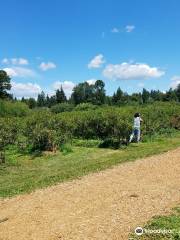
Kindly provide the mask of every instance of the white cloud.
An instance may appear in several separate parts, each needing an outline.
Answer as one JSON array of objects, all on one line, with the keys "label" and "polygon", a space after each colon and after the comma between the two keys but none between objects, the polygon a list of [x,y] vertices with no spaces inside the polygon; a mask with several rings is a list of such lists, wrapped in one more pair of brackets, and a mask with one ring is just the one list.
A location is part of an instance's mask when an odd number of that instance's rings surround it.
[{"label": "white cloud", "polygon": [[17,71],[16,73],[15,69],[11,68],[6,68],[2,69],[11,77],[15,77],[18,76]]},{"label": "white cloud", "polygon": [[107,65],[103,71],[103,75],[108,78],[111,79],[125,80],[136,79],[137,79],[158,78],[164,75],[165,73],[164,71],[160,70],[156,67],[150,67],[149,65],[142,63],[134,63],[134,64],[124,62],[126,63],[116,64],[115,65],[111,64]]},{"label": "white cloud", "polygon": [[84,81],[86,82],[90,85],[94,85],[97,80],[95,79],[91,79]]},{"label": "white cloud", "polygon": [[7,59],[9,58],[4,58],[2,61],[3,64],[7,64],[18,65],[28,65],[29,63],[27,59],[23,58],[13,58]]},{"label": "white cloud", "polygon": [[170,87],[173,89],[176,89],[177,87],[180,83],[180,76],[173,76],[171,79],[172,83],[171,81]]},{"label": "white cloud", "polygon": [[105,64],[104,56],[102,54],[98,54],[100,55],[95,56],[90,62],[88,65],[88,67],[89,69],[94,68],[100,68],[101,67],[104,62]]},{"label": "white cloud", "polygon": [[10,61],[6,58],[5,57],[2,61],[2,64],[8,64],[9,62]]},{"label": "white cloud", "polygon": [[14,58],[10,59],[10,62],[14,65],[28,65],[29,63],[27,59],[23,58]]},{"label": "white cloud", "polygon": [[43,90],[41,88],[38,84],[34,83],[20,83],[12,82],[12,86],[11,91],[15,97],[16,96],[18,98],[24,97],[27,98],[32,97],[36,98],[38,94],[39,93]]},{"label": "white cloud", "polygon": [[53,88],[55,90],[60,89],[62,85],[62,87],[67,97],[70,97],[71,94],[73,89],[74,88],[76,84],[70,81],[66,81],[62,82],[60,81],[56,81],[55,83],[54,81]]},{"label": "white cloud", "polygon": [[33,77],[37,76],[35,72],[31,69],[22,67],[12,67],[10,68],[5,68],[2,70],[6,71],[9,76],[14,77]]},{"label": "white cloud", "polygon": [[119,33],[119,29],[115,27],[110,31],[113,33]]},{"label": "white cloud", "polygon": [[135,26],[133,25],[127,25],[125,28],[126,32],[130,33],[131,32],[135,29]]},{"label": "white cloud", "polygon": [[19,64],[22,65],[28,65],[29,64],[28,60],[23,58],[19,58]]},{"label": "white cloud", "polygon": [[47,70],[56,68],[56,67],[55,63],[51,62],[46,62],[48,63],[42,62],[39,67],[42,71],[47,71]]}]

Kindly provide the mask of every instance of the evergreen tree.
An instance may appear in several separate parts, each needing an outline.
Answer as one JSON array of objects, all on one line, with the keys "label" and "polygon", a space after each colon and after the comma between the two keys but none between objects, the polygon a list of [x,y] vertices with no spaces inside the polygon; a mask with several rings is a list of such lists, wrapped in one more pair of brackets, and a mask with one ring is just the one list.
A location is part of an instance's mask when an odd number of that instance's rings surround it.
[{"label": "evergreen tree", "polygon": [[47,107],[51,107],[50,103],[50,99],[47,93],[46,100],[46,105]]},{"label": "evergreen tree", "polygon": [[143,103],[142,96],[142,94],[140,93],[133,93],[130,97],[130,101],[133,102],[135,102],[141,104]]},{"label": "evergreen tree", "polygon": [[39,95],[38,93],[37,104],[38,107],[42,107],[46,106],[46,100],[45,93],[42,91]]},{"label": "evergreen tree", "polygon": [[53,106],[57,103],[56,100],[56,96],[51,96],[49,99],[49,107]]},{"label": "evergreen tree", "polygon": [[162,95],[160,91],[158,90],[151,90],[150,94],[150,98],[154,101],[161,101],[162,99]]},{"label": "evergreen tree", "polygon": [[63,103],[67,101],[67,99],[63,89],[61,85],[60,91],[59,89],[57,90],[56,91],[56,99],[57,103]]},{"label": "evergreen tree", "polygon": [[169,90],[169,91],[166,92],[164,99],[166,101],[177,101],[178,99],[178,98],[174,90],[173,91],[171,87]]},{"label": "evergreen tree", "polygon": [[21,102],[25,102],[25,100],[24,95],[21,99]]},{"label": "evergreen tree", "polygon": [[142,102],[144,103],[148,103],[150,99],[150,95],[149,91],[144,88],[143,87],[142,96]]},{"label": "evergreen tree", "polygon": [[124,94],[120,87],[116,90],[118,91],[115,93],[114,94],[112,98],[113,105],[114,104],[121,105],[123,103],[124,99],[123,96],[124,98]]},{"label": "evergreen tree", "polygon": [[175,90],[175,93],[179,102],[180,102],[180,83]]},{"label": "evergreen tree", "polygon": [[4,98],[9,97],[9,93],[6,92],[11,89],[11,84],[10,82],[11,80],[7,73],[3,70],[0,70],[0,98]]},{"label": "evergreen tree", "polygon": [[33,98],[29,98],[27,101],[27,105],[28,105],[30,109],[32,109],[36,107],[36,100]]},{"label": "evergreen tree", "polygon": [[94,87],[95,93],[95,104],[100,105],[105,103],[106,98],[105,89],[105,85],[103,81],[101,80],[97,80],[95,83]]}]

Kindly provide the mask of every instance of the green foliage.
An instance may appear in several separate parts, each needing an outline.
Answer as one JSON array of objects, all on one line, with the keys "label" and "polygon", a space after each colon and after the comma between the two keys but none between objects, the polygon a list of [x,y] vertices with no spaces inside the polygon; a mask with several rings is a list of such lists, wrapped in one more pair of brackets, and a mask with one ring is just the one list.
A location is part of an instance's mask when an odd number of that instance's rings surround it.
[{"label": "green foliage", "polygon": [[92,102],[92,101],[94,98],[93,86],[88,84],[89,83],[85,82],[79,84],[74,87],[73,92],[71,96],[71,101],[76,105],[81,103]]},{"label": "green foliage", "polygon": [[171,119],[174,114],[180,115],[180,105],[175,103],[160,103],[156,102],[156,103],[148,105],[145,107],[143,107],[141,111],[144,121],[142,131],[143,129],[144,134],[148,134],[152,135],[155,133],[159,132],[163,129],[167,129],[167,130],[172,127],[171,124]]},{"label": "green foliage", "polygon": [[129,98],[128,94],[123,92],[120,87],[116,90],[118,91],[115,93],[114,94],[112,98],[112,103],[115,105],[120,105],[118,106],[125,104],[127,104],[129,100]]},{"label": "green foliage", "polygon": [[3,150],[7,145],[11,144],[15,144],[17,137],[19,133],[21,127],[19,119],[15,118],[0,118],[0,150]]},{"label": "green foliage", "polygon": [[29,145],[33,146],[32,147],[32,151],[39,150],[41,151],[44,150],[54,151],[56,146],[56,141],[57,141],[56,137],[57,137],[54,129],[52,129],[51,122],[51,115],[46,111],[41,111],[34,113],[34,114],[26,119],[24,133],[27,138]]},{"label": "green foliage", "polygon": [[58,118],[57,118],[49,112],[45,110],[46,111],[38,111],[33,114],[27,118],[25,119],[25,123],[24,134],[27,138],[28,142],[32,147],[32,151],[38,150],[43,151],[56,151],[57,147],[69,140],[71,137],[71,131],[67,128],[69,128],[64,121],[58,121]]},{"label": "green foliage", "polygon": [[27,105],[24,103],[17,101],[16,102],[10,101],[0,100],[0,117],[13,116],[20,117],[28,115],[30,111]]},{"label": "green foliage", "polygon": [[180,83],[175,90],[175,93],[179,102],[180,102]]},{"label": "green foliage", "polygon": [[102,80],[98,80],[94,83],[96,84],[91,84],[91,85],[86,82],[82,83],[79,84],[74,87],[73,92],[71,96],[71,101],[76,105],[82,103],[91,103],[96,105],[100,105],[104,104],[106,99],[105,90],[105,85],[103,81]]},{"label": "green foliage", "polygon": [[150,99],[150,95],[149,91],[144,88],[143,87],[142,96],[142,102],[144,103],[148,103]]},{"label": "green foliage", "polygon": [[173,128],[180,130],[180,115],[174,115],[171,119],[171,124]]},{"label": "green foliage", "polygon": [[0,118],[0,164],[5,162],[5,151],[6,147],[10,144],[15,144],[17,138],[20,130],[20,125],[18,119],[12,118]]},{"label": "green foliage", "polygon": [[0,151],[0,164],[5,163],[5,152],[1,150]]},{"label": "green foliage", "polygon": [[93,110],[97,109],[97,105],[94,105],[90,103],[81,103],[77,105],[74,110],[77,111],[82,111]]},{"label": "green foliage", "polygon": [[152,230],[169,230],[172,232],[170,233],[153,233],[149,234],[145,233],[143,235],[139,236],[132,234],[131,235],[134,240],[169,240],[179,240],[180,238],[180,212],[178,207],[174,209],[171,215],[167,216],[159,216],[155,217],[144,226],[145,229]]},{"label": "green foliage", "polygon": [[51,110],[52,112],[58,114],[56,113],[66,112],[70,112],[74,109],[74,105],[69,103],[61,103],[57,104],[51,107]]},{"label": "green foliage", "polygon": [[11,85],[10,80],[11,80],[10,78],[4,70],[0,70],[0,98],[4,98],[8,97],[9,93],[8,95],[7,90],[10,90],[11,89]]},{"label": "green foliage", "polygon": [[30,150],[29,147],[31,146],[28,146],[28,142],[27,137],[22,134],[22,128],[21,131],[18,135],[16,140],[16,144],[17,148],[20,153],[25,153],[29,151]]},{"label": "green foliage", "polygon": [[[11,143],[10,139],[17,144],[20,151],[24,151],[27,149],[44,151],[55,151],[60,146],[65,143],[70,142],[72,138],[87,140],[93,139],[103,141],[106,146],[109,141],[109,146],[116,146],[116,148],[121,145],[128,142],[129,136],[132,130],[133,120],[133,116],[135,112],[140,112],[143,118],[142,131],[144,138],[154,136],[157,134],[171,134],[171,130],[174,128],[179,129],[180,104],[176,103],[161,103],[160,102],[151,104],[139,106],[113,107],[102,106],[100,107],[87,103],[76,106],[76,111],[66,112],[72,109],[72,105],[65,103],[59,104],[55,106],[49,112],[49,108],[31,110],[31,114],[28,115],[20,120],[17,118],[12,118],[2,119],[6,122],[1,127],[2,136],[7,134],[9,140],[6,142],[7,136],[3,137],[4,145]],[[20,104],[21,107],[23,103],[15,102],[10,104]],[[24,112],[19,112],[20,116],[26,113]],[[58,113],[60,114],[54,114],[54,112]],[[9,102],[4,103],[9,104]]]},{"label": "green foliage", "polygon": [[64,154],[62,155],[66,155],[73,152],[72,147],[71,145],[66,143],[67,144],[62,144],[60,147],[60,151]]},{"label": "green foliage", "polygon": [[63,103],[67,101],[67,99],[63,89],[61,85],[60,91],[58,88],[56,91],[56,102],[59,103]]},{"label": "green foliage", "polygon": [[[61,88],[56,90],[55,95],[53,95],[50,97],[43,92],[43,91],[39,94],[38,95],[37,101],[36,104],[38,107],[51,107],[55,105],[60,103],[64,103],[67,102],[67,99],[63,89],[61,85]],[[29,100],[27,100],[27,103],[29,106],[31,102],[32,104],[32,100],[29,104]]]},{"label": "green foliage", "polygon": [[180,132],[176,130],[176,134],[171,137],[161,137],[161,139],[154,139],[154,141],[135,145],[131,145],[123,150],[102,149],[96,147],[92,148],[80,147],[73,147],[73,153],[65,155],[59,151],[54,154],[43,153],[39,154],[39,150],[32,154],[19,154],[16,147],[9,147],[6,153],[6,163],[0,166],[0,197],[8,197],[24,193],[33,191],[34,189],[41,188],[59,183],[60,182],[76,179],[89,173],[95,172],[106,169],[118,164],[130,161],[165,152],[180,146]]},{"label": "green foliage", "polygon": [[103,81],[101,80],[97,80],[94,85],[94,90],[95,94],[94,92],[95,96],[95,101],[93,103],[97,105],[101,105],[105,103],[106,96],[105,91],[105,85]]},{"label": "green foliage", "polygon": [[37,106],[36,101],[34,98],[30,98],[27,100],[27,104],[31,110],[32,109],[35,108]]},{"label": "green foliage", "polygon": [[38,93],[37,104],[38,107],[42,107],[46,106],[46,97],[44,92],[42,91],[39,95]]}]

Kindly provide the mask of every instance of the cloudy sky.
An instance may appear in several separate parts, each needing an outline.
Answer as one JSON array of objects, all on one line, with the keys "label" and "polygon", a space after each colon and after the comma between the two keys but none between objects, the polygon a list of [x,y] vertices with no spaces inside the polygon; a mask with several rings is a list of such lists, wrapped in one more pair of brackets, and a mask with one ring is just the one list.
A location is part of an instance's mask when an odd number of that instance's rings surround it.
[{"label": "cloudy sky", "polygon": [[12,91],[15,96],[20,97],[36,97],[39,92],[43,90],[47,93],[53,94],[55,89],[62,85],[67,95],[69,96],[74,86],[80,82],[87,81],[91,84],[97,79],[101,79],[105,82],[107,93],[111,95],[119,86],[125,91],[131,93],[135,91],[141,91],[143,87],[150,89],[159,89],[164,91],[171,87],[175,88],[180,81],[180,10],[180,0],[154,0],[148,1],[134,0],[45,0],[32,1],[16,0],[6,0],[1,3],[1,16],[0,27],[1,31],[0,42],[0,69],[6,70],[12,79]]}]

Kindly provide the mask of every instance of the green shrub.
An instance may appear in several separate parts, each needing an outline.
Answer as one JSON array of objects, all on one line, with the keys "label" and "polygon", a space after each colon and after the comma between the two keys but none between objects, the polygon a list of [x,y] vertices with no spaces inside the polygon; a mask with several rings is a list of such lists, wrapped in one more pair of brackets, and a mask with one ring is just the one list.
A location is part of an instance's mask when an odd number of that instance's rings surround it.
[{"label": "green shrub", "polygon": [[77,105],[74,110],[77,111],[81,111],[94,110],[98,108],[98,106],[96,105],[94,105],[90,103],[81,103]]},{"label": "green shrub", "polygon": [[[135,112],[140,112],[144,121],[142,125],[142,133],[145,140],[151,139],[154,136],[160,134],[171,134],[173,128],[179,129],[180,104],[170,103],[162,103],[158,102],[158,103],[134,107],[135,106],[117,107],[99,107],[96,109],[91,109],[81,111],[63,112],[58,114],[54,114],[47,109],[35,109],[28,115],[20,118],[18,117],[6,117],[0,118],[0,140],[1,148],[9,144],[17,144],[20,151],[26,151],[27,149],[45,151],[43,150],[54,151],[63,144],[70,142],[73,139],[83,139],[74,144],[83,144],[87,147],[96,145],[94,141],[104,141],[104,145],[107,142],[116,142],[120,145],[128,142],[129,136],[132,130],[133,120],[133,116]],[[80,141],[87,141],[82,143],[80,142]]]},{"label": "green shrub", "polygon": [[71,132],[69,126],[66,126],[66,122],[61,121],[49,112],[45,111],[38,111],[40,112],[36,112],[26,119],[25,128],[25,133],[24,133],[27,138],[28,142],[32,147],[32,151],[38,150],[45,151],[43,150],[50,151],[56,151],[57,147],[68,141],[71,137]]},{"label": "green shrub", "polygon": [[11,144],[15,144],[17,138],[20,130],[20,123],[17,118],[0,118],[0,163],[4,163],[5,161],[5,150],[7,146]]},{"label": "green shrub", "polygon": [[2,149],[6,146],[10,144],[15,144],[17,137],[21,128],[21,124],[18,118],[11,118],[7,117],[9,118],[0,118],[0,149]]},{"label": "green shrub", "polygon": [[0,150],[0,164],[5,163],[5,152]]},{"label": "green shrub", "polygon": [[19,152],[23,153],[27,151],[28,151],[29,147],[27,137],[26,138],[23,134],[22,136],[22,133],[19,133],[19,134],[16,141],[16,145],[18,149]]},{"label": "green shrub", "polygon": [[66,112],[70,112],[74,109],[74,105],[73,104],[65,103],[60,103],[58,104],[57,104],[51,107],[51,110],[52,112],[58,114],[56,113]]},{"label": "green shrub", "polygon": [[73,152],[72,147],[71,145],[66,143],[67,144],[62,144],[60,147],[60,151],[64,154],[62,155],[66,155]]},{"label": "green shrub", "polygon": [[174,115],[171,119],[171,126],[176,129],[180,130],[180,115]]},{"label": "green shrub", "polygon": [[28,115],[30,112],[30,110],[26,104],[21,102],[15,101],[16,102],[4,100],[0,100],[0,117],[13,116],[18,117],[22,117]]}]

